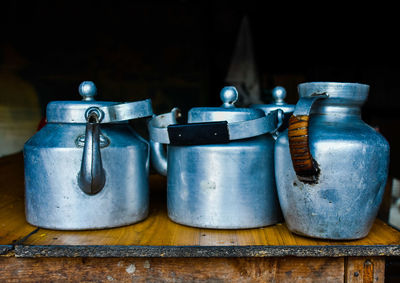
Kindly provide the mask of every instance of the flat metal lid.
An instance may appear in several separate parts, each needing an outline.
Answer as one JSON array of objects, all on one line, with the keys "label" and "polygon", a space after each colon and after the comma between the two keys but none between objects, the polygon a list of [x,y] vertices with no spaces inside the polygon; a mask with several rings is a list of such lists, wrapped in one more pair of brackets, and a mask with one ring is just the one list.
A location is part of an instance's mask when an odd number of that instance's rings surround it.
[{"label": "flat metal lid", "polygon": [[230,123],[252,120],[265,116],[264,112],[258,109],[252,108],[236,108],[234,105],[238,98],[238,93],[235,87],[231,86],[227,86],[222,89],[220,93],[220,97],[223,103],[220,107],[196,107],[191,109],[188,113],[188,123],[196,123],[209,122],[226,121]]},{"label": "flat metal lid", "polygon": [[80,84],[79,89],[79,93],[82,97],[82,101],[53,101],[48,104],[46,110],[46,116],[47,122],[72,123],[86,123],[85,114],[88,108],[95,107],[100,107],[113,105],[118,103],[117,102],[95,101],[94,96],[97,95],[97,89],[94,83],[90,81],[85,81]]},{"label": "flat metal lid", "polygon": [[286,89],[280,86],[276,86],[272,91],[272,95],[274,100],[274,103],[270,104],[262,104],[252,105],[251,107],[253,108],[260,109],[264,111],[266,115],[273,111],[280,109],[285,113],[289,113],[293,112],[295,108],[295,104],[287,104],[284,100],[286,97]]},{"label": "flat metal lid", "polygon": [[150,99],[139,101],[125,103],[101,101],[95,101],[94,97],[96,94],[96,87],[93,82],[85,81],[79,87],[79,94],[83,97],[82,101],[55,101],[48,104],[46,111],[46,116],[47,122],[54,123],[85,123],[89,112],[96,111],[99,116],[99,123],[122,123],[130,120],[147,117],[151,117],[153,114],[152,107]]},{"label": "flat metal lid", "polygon": [[96,107],[100,107],[113,105],[118,103],[113,102],[91,101],[53,101],[48,104],[46,110],[46,118],[47,122],[60,123],[86,123],[86,112],[89,108]]}]

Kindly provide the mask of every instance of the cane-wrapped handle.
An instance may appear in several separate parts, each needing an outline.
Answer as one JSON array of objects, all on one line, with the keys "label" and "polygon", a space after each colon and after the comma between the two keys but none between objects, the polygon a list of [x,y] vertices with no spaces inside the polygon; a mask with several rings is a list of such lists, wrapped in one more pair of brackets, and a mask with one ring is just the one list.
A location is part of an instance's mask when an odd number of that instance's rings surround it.
[{"label": "cane-wrapped handle", "polygon": [[308,184],[314,184],[318,183],[319,173],[320,172],[317,161],[313,157],[310,150],[309,139],[309,124],[311,107],[316,100],[329,97],[324,93],[322,94],[317,94],[310,96],[312,97],[301,98],[297,104],[294,112],[289,121],[288,131],[289,145],[293,167],[299,180]]}]

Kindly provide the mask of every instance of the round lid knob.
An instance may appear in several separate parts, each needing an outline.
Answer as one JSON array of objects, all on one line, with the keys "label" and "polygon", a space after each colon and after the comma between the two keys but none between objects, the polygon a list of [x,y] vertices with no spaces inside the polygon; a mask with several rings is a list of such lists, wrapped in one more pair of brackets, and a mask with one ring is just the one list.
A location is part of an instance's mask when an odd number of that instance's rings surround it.
[{"label": "round lid knob", "polygon": [[278,86],[272,90],[272,95],[274,99],[275,103],[276,104],[280,105],[285,104],[284,100],[286,96],[287,93],[284,87]]},{"label": "round lid knob", "polygon": [[237,101],[238,97],[238,93],[237,89],[233,86],[227,86],[222,89],[220,93],[220,97],[223,103],[222,107],[229,108],[230,108],[234,107],[234,103]]},{"label": "round lid knob", "polygon": [[85,101],[93,101],[95,100],[94,97],[97,93],[97,89],[95,85],[92,81],[85,81],[81,83],[79,87],[79,92],[82,97],[82,100]]},{"label": "round lid knob", "polygon": [[195,107],[190,110],[188,114],[188,123],[202,123],[209,122],[226,121],[229,123],[239,122],[244,121],[256,119],[265,116],[264,112],[258,109],[235,107],[234,103],[238,100],[238,93],[237,89],[233,86],[225,86],[220,92],[220,97],[223,103],[220,107]]}]

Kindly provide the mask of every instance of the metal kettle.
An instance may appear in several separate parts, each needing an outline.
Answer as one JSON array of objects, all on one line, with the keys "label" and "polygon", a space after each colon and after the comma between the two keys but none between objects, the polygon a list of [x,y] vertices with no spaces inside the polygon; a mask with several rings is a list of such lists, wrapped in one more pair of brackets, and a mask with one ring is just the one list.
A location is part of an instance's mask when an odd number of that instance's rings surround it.
[{"label": "metal kettle", "polygon": [[[271,135],[277,128],[278,121],[276,111],[266,116],[264,112],[258,109],[244,108],[236,108],[234,104],[238,97],[237,90],[233,87],[224,87],[220,95],[223,103],[221,107],[200,107],[192,108],[188,114],[188,124],[177,124],[177,118],[180,114],[178,109],[174,109],[169,113],[156,116],[148,123],[149,127],[152,164],[160,173],[167,176],[167,194],[168,216],[175,222],[190,226],[206,228],[231,229],[260,227],[274,224],[281,220],[281,216],[276,193],[274,173],[273,155],[275,142]],[[167,143],[167,154],[163,149]]]},{"label": "metal kettle", "polygon": [[377,214],[383,195],[388,173],[389,155],[389,144],[382,135],[361,120],[361,107],[368,97],[369,85],[354,83],[318,82],[298,84],[299,99],[287,130],[279,136],[276,142],[275,163],[278,196],[287,226],[292,232],[312,237],[328,239],[359,239],[367,235]]},{"label": "metal kettle", "polygon": [[53,229],[70,230],[95,229],[115,227],[135,223],[147,217],[149,198],[148,178],[149,170],[149,144],[128,125],[128,120],[153,116],[152,108],[150,99],[136,102],[123,103],[95,101],[96,87],[92,82],[85,81],[78,88],[83,101],[56,101],[48,103],[46,111],[47,124],[24,144],[25,190],[25,204],[26,218],[29,223],[36,226]]}]

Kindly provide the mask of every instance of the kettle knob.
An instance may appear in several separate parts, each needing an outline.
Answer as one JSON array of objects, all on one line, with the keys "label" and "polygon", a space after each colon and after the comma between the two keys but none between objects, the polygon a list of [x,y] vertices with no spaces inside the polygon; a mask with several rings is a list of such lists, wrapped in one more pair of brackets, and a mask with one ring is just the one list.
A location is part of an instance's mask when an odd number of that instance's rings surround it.
[{"label": "kettle knob", "polygon": [[272,95],[274,99],[275,103],[276,104],[280,105],[285,104],[284,100],[286,97],[287,92],[286,91],[284,87],[278,86],[272,90]]},{"label": "kettle knob", "polygon": [[79,93],[82,97],[82,101],[91,101],[95,100],[94,97],[97,93],[97,89],[95,85],[92,81],[83,81],[79,86]]},{"label": "kettle knob", "polygon": [[222,107],[229,108],[230,108],[234,107],[234,103],[237,101],[238,97],[238,93],[237,89],[233,86],[227,86],[222,89],[220,93],[220,97],[223,103]]}]

